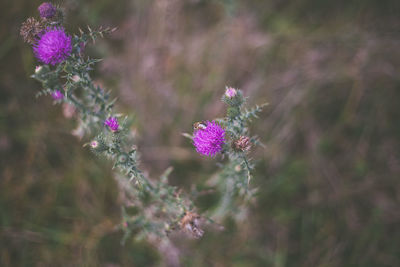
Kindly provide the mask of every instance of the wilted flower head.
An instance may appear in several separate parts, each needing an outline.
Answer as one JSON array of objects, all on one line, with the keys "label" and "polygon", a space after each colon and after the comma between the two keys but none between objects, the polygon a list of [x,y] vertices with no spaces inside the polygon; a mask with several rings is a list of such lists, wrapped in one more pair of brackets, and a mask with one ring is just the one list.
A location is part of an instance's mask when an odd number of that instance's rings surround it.
[{"label": "wilted flower head", "polygon": [[71,37],[66,34],[63,28],[48,28],[44,34],[40,38],[34,46],[34,52],[39,61],[48,64],[54,65],[62,62],[71,55],[72,48],[72,44]]},{"label": "wilted flower head", "polygon": [[56,14],[57,10],[52,4],[48,2],[43,2],[38,8],[39,14],[40,12],[40,17],[45,18],[47,19],[52,17]]},{"label": "wilted flower head", "polygon": [[241,151],[248,151],[251,147],[251,145],[250,138],[246,136],[240,136],[240,138],[236,140],[232,143],[232,147],[236,150]]},{"label": "wilted flower head", "polygon": [[232,98],[236,96],[237,94],[237,90],[231,87],[226,87],[225,96],[229,98]]},{"label": "wilted flower head", "polygon": [[105,125],[109,127],[110,130],[114,132],[118,131],[119,127],[119,125],[117,119],[118,118],[113,117],[109,117],[104,123]]},{"label": "wilted flower head", "polygon": [[180,221],[179,224],[182,230],[183,230],[190,235],[195,238],[199,238],[203,236],[204,232],[200,227],[200,216],[197,214],[193,212],[186,212],[184,216]]},{"label": "wilted flower head", "polygon": [[24,41],[30,44],[34,44],[36,41],[38,36],[43,30],[43,25],[38,21],[34,18],[30,17],[26,21],[22,23],[20,30],[20,35],[23,37]]},{"label": "wilted flower head", "polygon": [[213,121],[211,122],[207,121],[205,127],[206,128],[200,128],[196,130],[195,129],[193,141],[197,152],[204,155],[209,156],[214,156],[222,151],[225,140],[225,131],[220,125]]},{"label": "wilted flower head", "polygon": [[59,90],[55,90],[51,95],[54,100],[60,100],[64,98],[64,96]]}]

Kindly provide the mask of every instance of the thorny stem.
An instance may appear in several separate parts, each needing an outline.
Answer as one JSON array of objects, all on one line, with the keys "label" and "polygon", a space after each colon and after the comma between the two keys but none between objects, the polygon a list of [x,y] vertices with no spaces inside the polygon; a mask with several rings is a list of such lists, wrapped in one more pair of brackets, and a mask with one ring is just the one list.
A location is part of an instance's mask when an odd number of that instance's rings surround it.
[{"label": "thorny stem", "polygon": [[249,185],[251,177],[251,169],[249,165],[248,161],[245,155],[243,154],[242,153],[242,158],[246,166],[248,178],[247,183],[247,185]]},{"label": "thorny stem", "polygon": [[[152,233],[158,236],[166,236],[169,230],[175,229],[185,212],[191,210],[192,203],[187,198],[182,198],[179,192],[167,183],[167,175],[159,182],[153,183],[138,168],[138,156],[135,148],[125,153],[125,149],[129,142],[127,138],[128,126],[124,122],[116,132],[112,132],[103,125],[104,121],[113,114],[113,105],[115,100],[109,101],[109,94],[94,83],[89,74],[90,66],[99,60],[84,60],[79,53],[75,52],[63,63],[59,65],[53,70],[46,66],[44,73],[37,73],[32,76],[42,82],[45,94],[61,88],[60,83],[62,78],[67,78],[63,88],[66,93],[63,101],[72,104],[82,115],[81,127],[88,133],[95,129],[101,132],[94,139],[102,142],[103,148],[98,154],[103,154],[114,161],[114,166],[119,168],[127,177],[122,178],[118,174],[116,177],[120,185],[123,179],[129,184],[129,190],[125,186],[124,190],[129,196],[128,207],[133,205],[142,211],[132,215],[124,213],[123,221],[128,222],[122,228],[125,232],[125,239],[135,230],[139,230],[138,236]],[[87,34],[81,33],[80,37],[74,36],[74,48],[90,39],[94,39],[107,31],[91,31]],[[78,89],[82,90],[77,94]],[[62,72],[66,76],[61,76]]]}]

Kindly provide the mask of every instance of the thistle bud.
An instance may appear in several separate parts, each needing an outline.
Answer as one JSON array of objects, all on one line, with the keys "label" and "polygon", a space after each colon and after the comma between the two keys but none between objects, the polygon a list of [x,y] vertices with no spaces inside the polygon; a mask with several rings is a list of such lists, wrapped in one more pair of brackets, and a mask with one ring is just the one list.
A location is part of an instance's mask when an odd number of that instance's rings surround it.
[{"label": "thistle bud", "polygon": [[233,148],[238,151],[248,151],[251,147],[251,145],[250,138],[246,136],[241,136],[239,139],[235,140],[232,144]]},{"label": "thistle bud", "polygon": [[107,150],[108,147],[103,139],[104,138],[99,137],[93,140],[89,143],[91,150],[96,153],[100,153]]},{"label": "thistle bud", "polygon": [[72,81],[75,81],[73,82],[77,83],[82,79],[77,75],[73,75],[72,77]]},{"label": "thistle bud", "polygon": [[43,2],[38,8],[39,14],[40,12],[40,17],[44,18],[45,19],[53,18],[57,11],[56,7],[52,5],[52,4],[48,2]]},{"label": "thistle bud", "polygon": [[118,163],[119,163],[123,164],[127,162],[129,156],[125,153],[122,153],[118,155]]},{"label": "thistle bud", "polygon": [[231,87],[226,87],[225,95],[226,97],[231,99],[235,97],[237,94],[237,90]]},{"label": "thistle bud", "polygon": [[236,89],[231,87],[226,87],[225,93],[224,94],[222,98],[222,101],[229,105],[229,106],[234,107],[240,108],[244,101],[244,98],[242,93],[241,90]]},{"label": "thistle bud", "polygon": [[109,117],[104,123],[104,125],[108,126],[109,129],[113,132],[117,132],[119,129],[119,125],[118,121],[116,117]]},{"label": "thistle bud", "polygon": [[43,67],[39,65],[40,66],[36,66],[35,69],[35,74],[40,74],[40,73],[43,69]]},{"label": "thistle bud", "polygon": [[53,100],[58,101],[62,100],[64,97],[64,96],[59,90],[55,90],[55,91],[51,93],[51,95],[53,99]]},{"label": "thistle bud", "polygon": [[240,165],[236,165],[234,169],[236,172],[240,172],[242,169]]},{"label": "thistle bud", "polygon": [[95,149],[99,146],[99,142],[95,140],[93,140],[90,144],[90,146],[94,149]]}]

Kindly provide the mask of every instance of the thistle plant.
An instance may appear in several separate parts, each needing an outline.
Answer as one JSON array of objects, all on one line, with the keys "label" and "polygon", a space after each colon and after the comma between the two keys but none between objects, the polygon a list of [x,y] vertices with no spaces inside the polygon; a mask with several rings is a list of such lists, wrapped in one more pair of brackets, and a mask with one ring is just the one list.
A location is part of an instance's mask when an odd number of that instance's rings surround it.
[{"label": "thistle plant", "polygon": [[252,189],[249,186],[252,175],[254,169],[254,165],[248,155],[252,146],[262,145],[256,136],[249,136],[249,132],[248,125],[253,118],[257,118],[257,115],[266,104],[249,109],[245,108],[246,99],[243,95],[242,91],[231,87],[227,87],[222,99],[227,106],[227,115],[223,118],[215,119],[215,121],[199,122],[194,124],[194,131],[193,136],[185,135],[192,139],[198,153],[213,157],[217,154],[221,154],[223,159],[228,158],[220,164],[220,170],[212,177],[207,182],[209,186],[216,187],[221,194],[220,200],[216,208],[211,212],[209,216],[218,221],[228,215],[238,214],[246,207],[245,203],[252,199],[257,190],[256,188]]},{"label": "thistle plant", "polygon": [[[122,213],[122,221],[119,227],[125,232],[124,240],[134,233],[137,238],[158,238],[165,239],[171,231],[181,229],[197,238],[203,235],[199,220],[207,217],[199,215],[190,199],[180,190],[168,183],[168,177],[173,169],[169,168],[158,180],[151,180],[139,167],[139,154],[130,130],[132,123],[128,117],[116,112],[114,105],[116,100],[111,98],[110,93],[93,81],[90,74],[95,64],[101,60],[86,57],[83,49],[98,38],[115,31],[109,28],[93,30],[89,27],[86,31],[80,30],[79,34],[69,34],[63,27],[62,9],[49,3],[44,3],[39,7],[40,19],[30,18],[21,26],[21,34],[25,41],[32,46],[34,55],[41,64],[37,66],[32,77],[41,83],[42,87],[37,96],[51,96],[56,103],[66,105],[68,116],[76,112],[78,119],[78,129],[82,136],[89,141],[85,145],[94,153],[113,162],[113,168],[120,170],[115,176],[123,202]],[[232,210],[238,201],[237,196],[243,196],[252,192],[248,187],[253,167],[247,155],[251,145],[259,143],[256,138],[248,136],[247,122],[260,111],[261,107],[250,110],[243,109],[245,99],[240,90],[228,88],[222,100],[229,106],[226,118],[196,124],[192,138],[197,152],[203,155],[214,157],[218,154],[229,157],[214,182],[223,195],[219,210],[224,211],[215,213],[216,218],[226,215],[225,211]]]}]

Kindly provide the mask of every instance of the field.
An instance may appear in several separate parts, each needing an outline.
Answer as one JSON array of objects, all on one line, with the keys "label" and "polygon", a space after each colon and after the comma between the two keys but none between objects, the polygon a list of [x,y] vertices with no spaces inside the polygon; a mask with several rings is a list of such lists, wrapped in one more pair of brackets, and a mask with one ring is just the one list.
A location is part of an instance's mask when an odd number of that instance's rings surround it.
[{"label": "field", "polygon": [[[251,131],[259,136],[265,146],[254,149],[250,154],[257,164],[252,186],[258,188],[258,194],[247,213],[220,221],[225,230],[208,229],[202,239],[195,240],[178,237],[173,240],[175,247],[160,253],[152,244],[131,238],[123,247],[120,243],[123,234],[114,227],[121,221],[120,199],[111,164],[81,146],[89,140],[79,140],[75,118],[67,119],[60,105],[54,105],[49,97],[34,98],[41,86],[30,77],[37,63],[30,48],[19,36],[19,26],[29,16],[36,16],[39,1],[22,0],[0,2],[0,266],[177,266],[175,253],[179,254],[180,266],[330,266],[400,266],[400,78],[399,74],[400,58],[400,2],[395,0],[300,0],[296,1],[212,0],[97,0],[65,0],[59,3],[66,9],[66,29],[73,33],[85,25],[119,27],[112,35],[87,48],[86,54],[104,59],[95,70],[95,81],[111,90],[113,96],[118,97],[118,110],[134,117],[137,143],[142,155],[141,168],[156,178],[169,166],[173,166],[170,182],[189,192],[194,184],[201,184],[218,169],[215,160],[199,156],[182,133],[192,131],[193,122],[225,115],[220,99],[227,85],[242,89],[251,104],[270,103],[253,123]],[[200,212],[208,210],[219,195],[213,194],[195,199]]]}]

